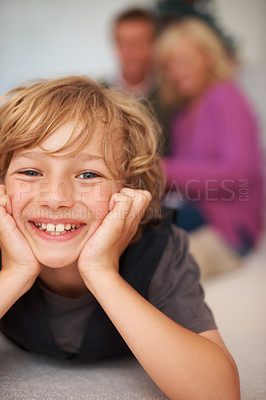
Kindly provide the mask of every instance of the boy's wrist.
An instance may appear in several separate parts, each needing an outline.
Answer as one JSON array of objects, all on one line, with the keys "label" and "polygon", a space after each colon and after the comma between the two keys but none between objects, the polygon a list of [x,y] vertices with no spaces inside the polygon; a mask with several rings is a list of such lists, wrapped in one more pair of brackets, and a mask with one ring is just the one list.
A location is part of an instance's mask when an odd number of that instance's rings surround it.
[{"label": "boy's wrist", "polygon": [[1,295],[0,308],[0,318],[2,318],[7,311],[12,307],[14,303],[28,291],[32,286],[34,282],[34,279],[29,280],[26,276],[21,274],[17,274],[11,270],[0,270],[0,291]]},{"label": "boy's wrist", "polygon": [[14,287],[19,293],[19,297],[26,293],[32,286],[36,280],[36,276],[30,276],[26,274],[18,269],[12,268],[5,268],[0,271],[0,277],[1,281],[5,281],[8,286],[6,287],[10,288],[10,289]]},{"label": "boy's wrist", "polygon": [[18,262],[17,261],[12,259],[13,258],[6,257],[2,252],[2,271],[8,271],[10,275],[11,276],[15,276],[20,277],[23,279],[31,280],[34,281],[37,277],[39,274],[41,270],[41,266],[37,260],[35,260],[35,262],[31,260],[27,260]]},{"label": "boy's wrist", "polygon": [[82,273],[80,273],[83,280],[88,288],[93,294],[98,291],[98,288],[103,288],[106,284],[110,285],[118,280],[123,279],[119,273],[119,272],[114,269],[110,269],[106,270],[102,269],[95,269],[97,270],[92,270],[87,273],[80,272]]}]

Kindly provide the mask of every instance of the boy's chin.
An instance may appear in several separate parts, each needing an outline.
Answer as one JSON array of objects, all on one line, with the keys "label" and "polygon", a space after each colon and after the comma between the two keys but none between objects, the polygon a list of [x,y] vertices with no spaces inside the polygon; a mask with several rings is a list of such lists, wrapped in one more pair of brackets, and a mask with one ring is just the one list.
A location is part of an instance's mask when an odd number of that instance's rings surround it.
[{"label": "boy's chin", "polygon": [[41,256],[37,257],[37,258],[41,265],[53,269],[60,269],[71,265],[76,264],[78,258],[76,257],[71,258],[63,256],[59,257],[39,257]]}]

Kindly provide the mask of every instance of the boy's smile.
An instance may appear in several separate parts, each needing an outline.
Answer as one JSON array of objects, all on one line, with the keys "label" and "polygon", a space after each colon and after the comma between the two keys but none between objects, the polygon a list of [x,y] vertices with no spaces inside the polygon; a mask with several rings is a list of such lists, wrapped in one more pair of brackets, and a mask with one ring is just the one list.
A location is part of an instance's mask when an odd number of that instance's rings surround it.
[{"label": "boy's smile", "polygon": [[47,221],[47,223],[43,222],[41,222],[33,221],[34,225],[41,231],[50,235],[55,236],[61,236],[67,233],[73,232],[79,228],[80,228],[81,224],[79,223],[77,224],[72,221],[68,220],[65,224],[62,220],[56,220],[54,221]]},{"label": "boy's smile", "polygon": [[35,232],[41,239],[47,240],[62,241],[69,240],[73,238],[80,233],[80,230],[84,228],[85,224],[83,223],[68,219],[68,220],[63,219],[54,220],[42,218],[43,219],[35,219],[29,222],[32,226],[32,228]]},{"label": "boy's smile", "polygon": [[66,124],[60,128],[51,136],[38,146],[31,149],[23,149],[17,152],[13,156],[6,174],[5,180],[6,190],[11,199],[12,207],[12,214],[19,228],[30,244],[35,256],[42,265],[58,268],[72,264],[77,261],[81,251],[87,241],[97,229],[109,211],[109,201],[112,194],[120,190],[122,184],[116,181],[104,160],[102,145],[103,134],[98,128],[89,143],[81,152],[70,156],[66,153],[52,154],[46,154],[42,149],[53,151],[59,149],[68,141],[75,124],[71,122]]}]

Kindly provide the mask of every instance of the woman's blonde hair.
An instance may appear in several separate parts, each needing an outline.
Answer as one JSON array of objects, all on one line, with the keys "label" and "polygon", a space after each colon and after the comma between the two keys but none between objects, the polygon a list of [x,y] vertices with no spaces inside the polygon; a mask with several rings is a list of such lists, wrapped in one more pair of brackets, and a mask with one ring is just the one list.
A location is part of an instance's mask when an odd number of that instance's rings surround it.
[{"label": "woman's blonde hair", "polygon": [[[164,190],[164,178],[159,160],[160,138],[160,133],[158,125],[143,105],[131,96],[115,90],[104,88],[87,77],[77,76],[71,76],[52,80],[43,80],[20,87],[14,89],[1,98],[0,117],[0,175],[4,177],[14,152],[23,148],[30,148],[36,146],[41,146],[43,141],[52,135],[56,130],[69,121],[74,121],[74,130],[68,141],[54,153],[65,152],[70,155],[77,153],[88,144],[99,123],[103,134],[103,150],[106,163],[116,178],[122,180],[124,185],[128,187],[148,190],[152,195],[152,200],[142,220],[142,226],[150,220],[160,216],[160,207],[159,200]],[[114,164],[110,163],[110,150],[113,156]],[[76,129],[82,125],[81,132]]]},{"label": "woman's blonde hair", "polygon": [[157,41],[155,49],[155,63],[161,76],[162,82],[162,96],[165,101],[171,103],[177,100],[178,94],[173,96],[173,84],[169,82],[164,73],[165,67],[172,52],[181,40],[186,39],[192,43],[207,56],[210,62],[210,84],[219,81],[227,80],[233,77],[235,70],[235,63],[229,55],[222,41],[211,27],[203,21],[197,18],[189,17],[173,23],[164,29]]}]

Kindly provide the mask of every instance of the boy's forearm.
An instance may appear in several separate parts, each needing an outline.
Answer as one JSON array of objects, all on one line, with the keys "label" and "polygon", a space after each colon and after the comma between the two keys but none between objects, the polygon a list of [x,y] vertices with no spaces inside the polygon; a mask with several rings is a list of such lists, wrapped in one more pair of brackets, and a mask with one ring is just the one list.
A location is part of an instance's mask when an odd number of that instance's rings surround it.
[{"label": "boy's forearm", "polygon": [[4,315],[18,299],[30,289],[34,282],[34,279],[30,279],[26,276],[19,272],[17,274],[12,271],[8,269],[6,270],[0,270],[0,294],[1,292],[0,301],[0,317],[1,319]]},{"label": "boy's forearm", "polygon": [[187,330],[177,324],[154,307],[134,290],[118,273],[110,273],[106,274],[102,273],[86,282],[86,277],[83,278],[88,287],[97,299],[124,339],[138,360],[158,386],[162,389],[171,400],[190,400],[194,399],[201,400],[217,400],[222,399],[239,400],[239,387],[237,371],[230,360],[220,347],[211,341],[201,336]]}]

